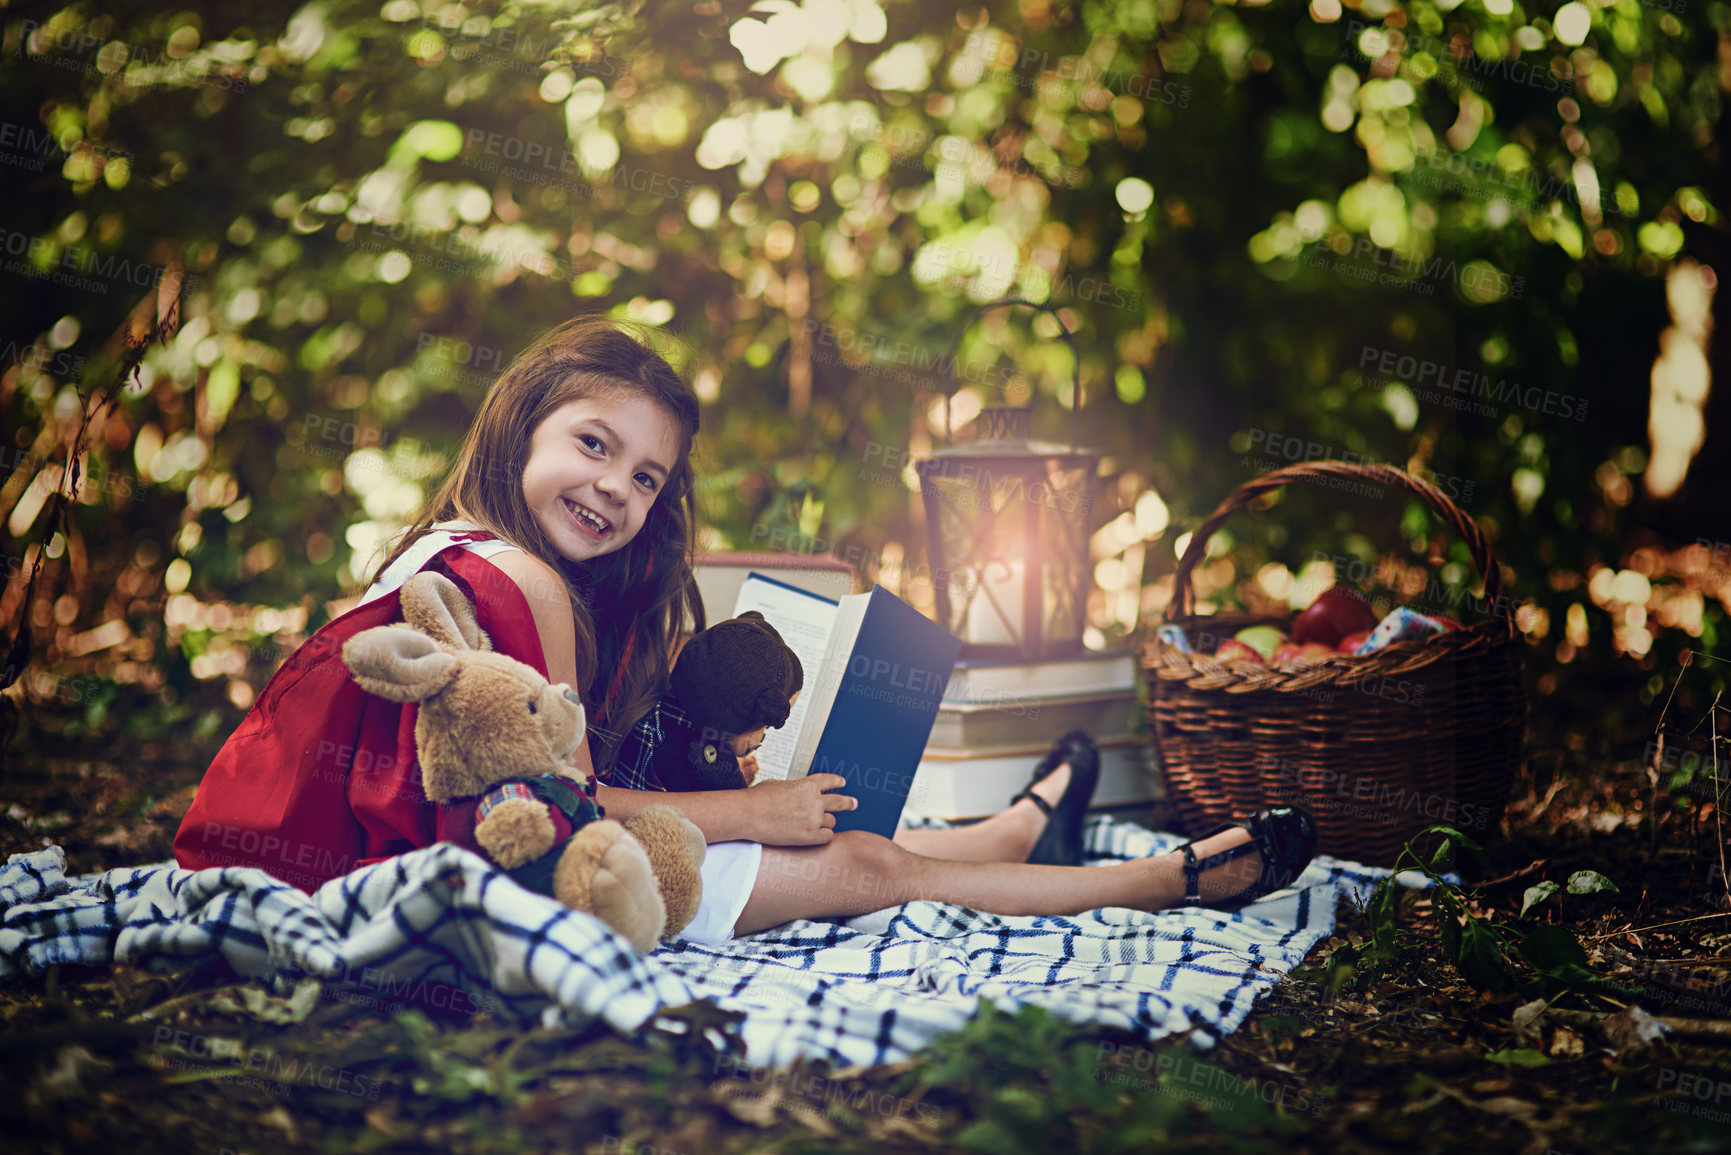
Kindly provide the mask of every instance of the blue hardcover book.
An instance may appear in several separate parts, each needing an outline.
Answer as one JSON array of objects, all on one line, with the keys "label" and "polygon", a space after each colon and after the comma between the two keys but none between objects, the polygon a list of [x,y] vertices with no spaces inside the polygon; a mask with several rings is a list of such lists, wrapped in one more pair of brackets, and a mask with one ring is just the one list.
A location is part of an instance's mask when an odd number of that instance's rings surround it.
[{"label": "blue hardcover book", "polygon": [[797,778],[813,772],[837,773],[848,782],[840,792],[858,799],[858,809],[837,813],[836,831],[862,829],[893,837],[962,645],[957,638],[881,586],[833,602],[753,573],[742,588],[735,615],[757,608],[799,654],[804,670],[804,690],[786,727],[786,758],[766,740],[759,752],[760,777]]}]

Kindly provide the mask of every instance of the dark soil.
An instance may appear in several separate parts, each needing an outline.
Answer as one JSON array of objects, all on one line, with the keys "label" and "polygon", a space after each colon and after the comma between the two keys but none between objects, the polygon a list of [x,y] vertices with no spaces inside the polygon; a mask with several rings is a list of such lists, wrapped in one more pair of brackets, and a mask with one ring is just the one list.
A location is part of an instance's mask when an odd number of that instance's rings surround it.
[{"label": "dark soil", "polygon": [[[15,1092],[0,1097],[0,1149],[146,1152],[317,1150],[864,1151],[973,1147],[984,1150],[1268,1149],[1300,1151],[1711,1151],[1731,1148],[1731,909],[1716,847],[1727,836],[1709,800],[1668,796],[1638,763],[1639,731],[1615,741],[1564,725],[1573,710],[1544,702],[1503,829],[1482,869],[1462,859],[1475,916],[1514,925],[1528,886],[1593,869],[1616,883],[1616,892],[1551,895],[1524,922],[1560,922],[1580,937],[1592,974],[1621,986],[1563,992],[1523,1031],[1515,1027],[1521,992],[1476,989],[1447,961],[1429,898],[1411,892],[1398,913],[1407,944],[1382,974],[1354,974],[1340,949],[1369,943],[1373,927],[1365,911],[1342,910],[1338,931],[1270,994],[1242,1028],[1212,1050],[1077,1031],[1039,1015],[984,1012],[966,1032],[908,1063],[876,1070],[747,1072],[714,1047],[730,1017],[703,1004],[674,1012],[634,1037],[383,1011],[324,992],[297,1023],[290,1005],[214,962],[172,974],[66,968],[0,989],[0,1075]],[[159,743],[118,756],[11,759],[0,839],[8,853],[56,841],[79,871],[162,860],[210,751],[202,745]],[[1653,1044],[1619,1034],[1626,1005],[1685,1022]]]}]

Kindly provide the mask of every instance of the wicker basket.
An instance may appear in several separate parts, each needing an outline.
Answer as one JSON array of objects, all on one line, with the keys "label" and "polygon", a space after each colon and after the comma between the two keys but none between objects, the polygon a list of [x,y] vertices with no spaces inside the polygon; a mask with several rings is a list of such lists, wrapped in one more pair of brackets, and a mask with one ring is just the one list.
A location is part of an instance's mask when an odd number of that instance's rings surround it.
[{"label": "wicker basket", "polygon": [[[1152,739],[1178,827],[1194,835],[1265,805],[1295,802],[1311,811],[1319,827],[1319,851],[1369,864],[1392,865],[1404,844],[1427,825],[1446,822],[1481,840],[1496,833],[1520,756],[1527,707],[1522,686],[1522,642],[1500,590],[1500,572],[1477,525],[1436,487],[1390,466],[1316,462],[1275,470],[1241,486],[1196,530],[1176,571],[1172,623],[1184,628],[1196,653],[1188,654],[1150,634],[1142,648],[1149,688]],[[1365,657],[1337,656],[1307,665],[1222,661],[1202,652],[1250,624],[1290,625],[1290,621],[1235,613],[1196,617],[1190,577],[1218,526],[1260,495],[1292,482],[1388,486],[1412,492],[1449,523],[1465,541],[1484,584],[1491,615],[1462,629],[1390,645]]]}]

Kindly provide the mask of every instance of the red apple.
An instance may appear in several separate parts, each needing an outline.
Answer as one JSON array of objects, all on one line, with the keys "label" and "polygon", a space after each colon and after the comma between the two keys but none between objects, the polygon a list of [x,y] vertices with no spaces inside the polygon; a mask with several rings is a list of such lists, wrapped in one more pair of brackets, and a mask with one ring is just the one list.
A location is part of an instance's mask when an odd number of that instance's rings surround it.
[{"label": "red apple", "polygon": [[1218,660],[1249,662],[1260,665],[1266,664],[1261,654],[1251,646],[1234,638],[1222,642],[1214,655]]},{"label": "red apple", "polygon": [[1370,637],[1372,630],[1359,630],[1342,638],[1335,651],[1340,654],[1351,655]]},{"label": "red apple", "polygon": [[1290,662],[1305,664],[1316,662],[1336,655],[1333,648],[1316,643],[1307,643],[1301,644],[1288,640],[1276,650],[1272,659],[1272,664],[1280,665]]},{"label": "red apple", "polygon": [[1334,649],[1347,634],[1374,629],[1379,620],[1362,592],[1351,586],[1335,585],[1326,590],[1294,620],[1291,635],[1294,641],[1302,643],[1318,643]]}]

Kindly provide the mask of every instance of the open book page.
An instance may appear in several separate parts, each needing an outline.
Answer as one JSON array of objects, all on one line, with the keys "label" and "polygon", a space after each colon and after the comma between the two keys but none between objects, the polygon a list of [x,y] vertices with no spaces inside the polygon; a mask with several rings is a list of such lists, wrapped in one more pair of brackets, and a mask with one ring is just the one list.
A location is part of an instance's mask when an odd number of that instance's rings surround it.
[{"label": "open book page", "polygon": [[854,644],[871,598],[869,592],[843,597],[834,617],[825,652],[815,667],[816,675],[807,674],[811,697],[810,709],[802,720],[788,776],[797,779],[808,773],[854,651]]},{"label": "open book page", "polygon": [[823,663],[826,645],[836,613],[835,601],[781,584],[753,572],[742,585],[734,609],[734,617],[756,609],[772,625],[801,662],[804,686],[784,726],[768,730],[756,754],[759,768],[757,780],[787,778],[794,763],[795,748],[801,726],[814,696],[814,682]]}]

